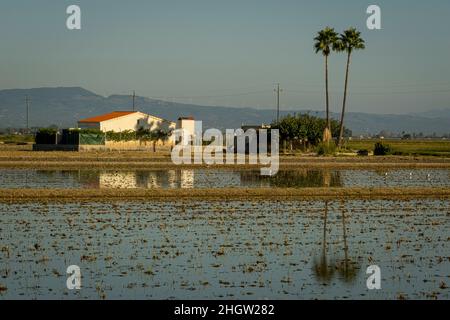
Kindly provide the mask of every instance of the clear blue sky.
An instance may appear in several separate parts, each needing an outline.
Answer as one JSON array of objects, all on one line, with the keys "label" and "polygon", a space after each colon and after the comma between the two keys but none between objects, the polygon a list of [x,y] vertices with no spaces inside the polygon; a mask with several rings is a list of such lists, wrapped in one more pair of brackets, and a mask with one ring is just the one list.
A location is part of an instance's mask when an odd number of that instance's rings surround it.
[{"label": "clear blue sky", "polygon": [[[318,30],[328,25],[339,31],[352,25],[361,30],[367,44],[366,51],[354,53],[351,69],[349,110],[376,113],[405,113],[450,107],[450,38],[449,34],[450,2],[446,0],[416,1],[409,0],[381,1],[327,1],[203,0],[144,0],[124,1],[106,0],[65,1],[58,0],[2,0],[0,4],[0,89],[51,86],[81,86],[102,95],[129,94],[134,88],[139,96],[164,97],[168,100],[209,105],[248,106],[262,108],[273,107],[275,100],[273,85],[279,81],[284,89],[281,102],[283,109],[323,109],[323,57],[313,53],[313,38]],[[330,69],[332,96],[331,106],[333,111],[340,110],[345,64],[344,56],[333,55],[330,59]],[[66,29],[66,7],[71,4],[79,4],[82,11],[82,31],[70,31]],[[382,10],[382,31],[371,31],[366,28],[366,7],[371,4],[378,4]]]}]

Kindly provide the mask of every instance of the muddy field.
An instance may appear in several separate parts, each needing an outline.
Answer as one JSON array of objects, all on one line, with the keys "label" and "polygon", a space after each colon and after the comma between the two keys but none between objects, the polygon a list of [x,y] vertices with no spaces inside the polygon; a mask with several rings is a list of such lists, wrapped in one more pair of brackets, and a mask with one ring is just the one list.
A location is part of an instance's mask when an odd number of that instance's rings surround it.
[{"label": "muddy field", "polygon": [[[56,152],[0,151],[0,299],[123,299],[144,298],[167,299],[265,299],[449,299],[450,271],[449,237],[450,215],[450,158],[422,157],[344,157],[282,156],[279,175],[272,177],[261,177],[257,166],[174,166],[167,153],[124,152],[113,154],[106,152]],[[66,267],[74,264],[82,268],[82,290],[72,292],[66,288]],[[379,265],[382,276],[382,290],[368,290],[366,270],[369,265]]]},{"label": "muddy field", "polygon": [[[214,165],[210,166],[204,165],[184,165],[178,166],[173,164],[169,152],[151,152],[133,151],[111,152],[36,152],[20,150],[12,151],[0,149],[0,168],[25,168],[63,170],[72,169],[90,169],[95,168],[99,170],[104,169],[136,169],[153,170],[213,168],[233,170],[252,170],[257,169],[259,165]],[[309,169],[313,168],[326,169],[379,169],[442,168],[446,169],[450,168],[450,158],[425,156],[408,156],[358,157],[354,156],[320,157],[305,155],[280,155],[280,167],[287,169]]]},{"label": "muddy field", "polygon": [[[205,201],[149,202],[100,202],[0,204],[0,272],[1,298],[110,298],[246,298],[253,299],[272,298],[289,299],[293,298],[432,299],[448,299],[450,279],[449,231],[450,201],[444,200],[380,201],[351,200],[346,201],[247,201],[209,202]],[[66,267],[71,264],[80,265],[82,272],[82,289],[75,293],[66,289]],[[369,291],[366,287],[366,267],[377,264],[382,270],[382,290]]]}]

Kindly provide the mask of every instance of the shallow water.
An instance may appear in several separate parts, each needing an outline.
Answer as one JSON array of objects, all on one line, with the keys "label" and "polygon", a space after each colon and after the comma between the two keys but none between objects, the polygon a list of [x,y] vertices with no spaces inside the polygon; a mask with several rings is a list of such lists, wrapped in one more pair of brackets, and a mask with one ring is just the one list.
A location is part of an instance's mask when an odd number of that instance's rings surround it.
[{"label": "shallow water", "polygon": [[[160,298],[164,299],[229,298],[259,299],[268,298],[293,299],[330,298],[392,299],[401,298],[428,299],[449,299],[450,271],[449,230],[450,200],[420,200],[411,201],[353,200],[349,201],[281,201],[173,202],[139,202],[51,204],[28,203],[20,204],[0,204],[0,285],[7,290],[0,291],[0,298],[61,298],[66,299],[83,298]],[[79,292],[66,289],[66,267],[73,264],[80,266],[82,275],[82,288]],[[381,290],[368,290],[366,286],[366,267],[375,264],[381,268]]]},{"label": "shallow water", "polygon": [[261,176],[259,171],[237,170],[199,169],[175,170],[137,170],[133,171],[119,170],[70,170],[66,171],[58,170],[0,169],[0,188],[138,188],[207,188],[244,187],[249,188],[260,187],[264,188],[277,187],[358,187],[450,187],[450,169],[392,170],[377,171],[373,170],[294,170],[290,171],[282,170],[274,177]]}]

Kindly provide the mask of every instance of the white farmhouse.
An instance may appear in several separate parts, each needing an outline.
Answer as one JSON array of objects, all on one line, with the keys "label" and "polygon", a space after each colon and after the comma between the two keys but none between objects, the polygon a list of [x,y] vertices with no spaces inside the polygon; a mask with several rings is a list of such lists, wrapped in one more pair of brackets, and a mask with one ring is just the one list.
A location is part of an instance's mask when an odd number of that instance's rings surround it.
[{"label": "white farmhouse", "polygon": [[163,130],[167,132],[176,128],[176,123],[161,118],[136,111],[115,111],[113,112],[81,120],[78,121],[78,128],[83,129],[97,129],[105,132],[109,131],[120,132],[128,130],[136,131],[140,129],[147,129],[151,131],[158,129]]}]

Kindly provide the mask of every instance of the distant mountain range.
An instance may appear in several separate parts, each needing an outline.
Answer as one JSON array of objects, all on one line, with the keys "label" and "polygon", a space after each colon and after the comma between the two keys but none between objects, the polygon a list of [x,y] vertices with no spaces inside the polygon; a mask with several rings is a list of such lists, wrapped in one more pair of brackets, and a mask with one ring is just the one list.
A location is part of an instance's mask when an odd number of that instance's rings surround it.
[{"label": "distant mountain range", "polygon": [[[62,128],[76,126],[77,120],[113,111],[132,109],[132,101],[130,96],[122,95],[101,96],[80,87],[61,87],[55,88],[17,89],[0,90],[0,128],[11,127],[15,128],[26,127],[26,117],[25,96],[30,97],[29,119],[30,127],[47,126],[54,124]],[[205,106],[177,103],[140,97],[136,97],[135,104],[137,110],[174,121],[181,116],[192,116],[197,119],[203,120],[204,128],[212,127],[221,129],[230,128],[238,128],[243,124],[259,124],[272,122],[275,117],[275,110],[262,110],[251,108],[244,108]],[[383,130],[394,133],[411,132],[442,135],[450,133],[450,108],[404,115],[376,114],[349,112],[346,118],[346,126],[350,128],[354,134],[376,134]],[[299,110],[297,111],[281,111],[282,116],[289,113],[308,113],[323,117],[325,112]],[[333,112],[332,116],[337,119],[340,115]]]}]

